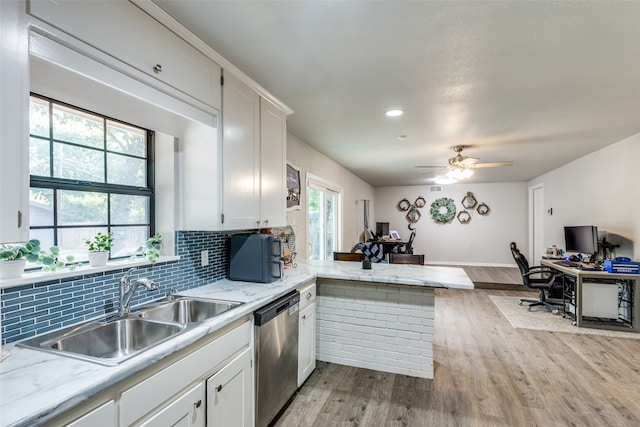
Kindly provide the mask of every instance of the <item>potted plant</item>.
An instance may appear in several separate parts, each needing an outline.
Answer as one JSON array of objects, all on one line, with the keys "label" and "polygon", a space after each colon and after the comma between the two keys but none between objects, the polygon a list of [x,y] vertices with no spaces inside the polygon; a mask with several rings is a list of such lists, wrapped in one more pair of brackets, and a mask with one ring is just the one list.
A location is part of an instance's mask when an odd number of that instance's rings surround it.
[{"label": "potted plant", "polygon": [[22,276],[27,261],[34,262],[39,262],[40,244],[39,240],[33,239],[25,243],[9,244],[0,245],[0,279],[4,279],[17,278]]},{"label": "potted plant", "polygon": [[79,263],[74,263],[74,256],[70,255],[66,256],[63,261],[60,257],[60,251],[59,247],[54,245],[50,247],[49,251],[39,250],[38,259],[33,262],[35,262],[42,265],[41,270],[45,272],[54,272],[63,267],[68,267],[71,272],[82,265]]},{"label": "potted plant", "polygon": [[106,265],[110,255],[110,252],[113,242],[112,232],[105,233],[99,232],[92,238],[85,241],[89,252],[89,262],[91,266],[98,267]]},{"label": "potted plant", "polygon": [[146,241],[143,245],[138,248],[137,253],[141,256],[143,256],[147,258],[151,264],[155,264],[159,259],[160,255],[160,251],[163,245],[162,236],[160,233],[156,233]]}]

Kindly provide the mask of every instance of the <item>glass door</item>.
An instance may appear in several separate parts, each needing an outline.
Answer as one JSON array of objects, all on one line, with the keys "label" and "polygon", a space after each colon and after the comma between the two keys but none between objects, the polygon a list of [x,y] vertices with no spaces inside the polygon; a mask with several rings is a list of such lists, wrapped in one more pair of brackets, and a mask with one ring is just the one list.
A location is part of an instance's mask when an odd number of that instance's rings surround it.
[{"label": "glass door", "polygon": [[319,183],[309,180],[308,187],[308,216],[309,220],[308,253],[308,258],[318,260],[333,259],[333,252],[338,250],[339,240],[338,232],[339,226],[339,204],[340,194],[339,192]]}]

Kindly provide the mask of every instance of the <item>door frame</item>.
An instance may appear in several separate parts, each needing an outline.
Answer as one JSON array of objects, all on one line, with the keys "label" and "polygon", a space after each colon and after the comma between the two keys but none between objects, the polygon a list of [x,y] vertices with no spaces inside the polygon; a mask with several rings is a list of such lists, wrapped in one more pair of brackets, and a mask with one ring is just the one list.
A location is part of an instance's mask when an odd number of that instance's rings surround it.
[{"label": "door frame", "polygon": [[[533,265],[538,265],[541,258],[544,253],[544,219],[545,215],[544,202],[544,185],[540,183],[529,187],[529,242],[528,249],[530,261]],[[536,198],[535,195],[538,191],[541,196],[539,205],[535,203]],[[540,240],[539,245],[536,245],[536,235],[540,236]],[[536,223],[538,226],[539,230],[536,229]]]},{"label": "door frame", "polygon": [[[336,234],[336,249],[340,251],[342,239],[342,224],[343,220],[342,216],[343,214],[342,209],[343,189],[342,187],[319,176],[306,172],[305,189],[305,198],[306,202],[305,211],[305,234],[307,245],[309,241],[309,217],[308,213],[309,191],[310,184],[314,184],[316,187],[320,187],[333,192],[337,193],[337,197]],[[306,247],[307,257],[309,257],[308,249]]]}]

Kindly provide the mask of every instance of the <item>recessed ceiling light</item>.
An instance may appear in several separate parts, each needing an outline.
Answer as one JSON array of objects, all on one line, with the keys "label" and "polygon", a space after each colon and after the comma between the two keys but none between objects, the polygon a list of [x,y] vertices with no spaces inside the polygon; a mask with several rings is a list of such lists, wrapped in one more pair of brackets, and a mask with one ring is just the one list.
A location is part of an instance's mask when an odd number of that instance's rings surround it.
[{"label": "recessed ceiling light", "polygon": [[408,135],[404,135],[404,134],[402,135],[398,135],[397,138],[399,140],[406,140],[408,137]]},{"label": "recessed ceiling light", "polygon": [[401,116],[403,113],[403,111],[398,109],[391,109],[393,110],[389,110],[384,114],[389,117],[394,117]]}]

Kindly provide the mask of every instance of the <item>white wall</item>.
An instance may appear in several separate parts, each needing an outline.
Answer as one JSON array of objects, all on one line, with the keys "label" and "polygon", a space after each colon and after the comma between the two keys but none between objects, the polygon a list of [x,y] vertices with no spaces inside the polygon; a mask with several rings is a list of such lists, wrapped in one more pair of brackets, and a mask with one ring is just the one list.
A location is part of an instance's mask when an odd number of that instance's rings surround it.
[{"label": "white wall", "polygon": [[[390,223],[390,229],[398,231],[403,240],[408,239],[410,234],[406,213],[397,208],[397,203],[405,197],[412,204],[419,195],[426,199],[426,206],[420,209],[421,219],[415,224],[416,236],[413,245],[415,254],[425,254],[427,264],[514,266],[514,262],[509,249],[509,242],[516,241],[519,247],[526,248],[528,244],[528,202],[527,183],[516,183],[469,184],[445,185],[442,192],[430,192],[431,185],[419,186],[381,187],[375,189],[375,212],[373,224],[377,221]],[[479,203],[483,202],[489,206],[490,212],[485,216],[478,215],[475,210],[470,211],[472,218],[470,222],[461,224],[456,217],[449,223],[444,224],[436,223],[430,215],[430,206],[437,198],[448,197],[455,201],[457,212],[462,209],[461,201],[468,191],[472,192]]]},{"label": "white wall", "polygon": [[287,213],[287,224],[293,226],[296,236],[296,249],[298,258],[307,258],[307,231],[306,227],[307,219],[307,212],[305,208],[307,204],[305,186],[307,172],[343,188],[342,199],[341,238],[340,251],[349,251],[358,240],[363,228],[363,212],[362,199],[372,200],[370,208],[370,218],[373,218],[373,198],[374,194],[373,187],[334,161],[314,149],[294,135],[288,133],[287,142],[287,160],[297,167],[301,169],[301,181],[302,189],[300,210],[292,210]]},{"label": "white wall", "polygon": [[627,256],[638,261],[640,253],[640,133],[631,137],[597,151],[541,176],[529,182],[529,186],[543,183],[545,208],[553,208],[553,215],[544,217],[544,242],[546,247],[552,244],[564,247],[563,226],[568,225],[594,225],[598,227],[600,237],[605,236],[609,241],[622,244],[621,248],[617,250],[617,256]]}]

